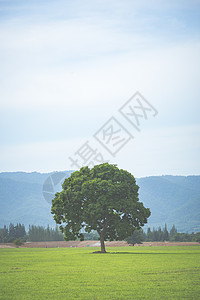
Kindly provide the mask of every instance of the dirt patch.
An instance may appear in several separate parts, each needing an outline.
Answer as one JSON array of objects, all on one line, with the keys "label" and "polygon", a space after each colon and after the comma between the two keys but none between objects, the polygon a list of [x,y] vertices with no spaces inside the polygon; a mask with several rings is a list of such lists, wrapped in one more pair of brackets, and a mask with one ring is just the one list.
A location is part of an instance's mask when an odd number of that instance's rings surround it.
[{"label": "dirt patch", "polygon": [[16,246],[12,243],[7,243],[3,244],[5,243],[0,243],[0,248],[15,248]]},{"label": "dirt patch", "polygon": [[[80,247],[96,247],[99,243],[99,241],[81,241],[83,242],[77,241],[54,241],[50,242],[29,242],[23,243],[25,244],[19,247],[22,248],[50,248],[69,247],[73,248]],[[151,247],[158,246],[183,246],[200,245],[199,243],[195,242],[144,242],[141,244],[135,244],[134,248],[135,247],[147,246]],[[126,243],[128,242],[122,241],[112,241],[110,242],[108,241],[104,243],[106,247],[124,247],[126,246],[131,247],[133,246]],[[15,245],[11,243],[7,243],[3,244],[0,243],[0,248],[16,248],[16,246]]]}]

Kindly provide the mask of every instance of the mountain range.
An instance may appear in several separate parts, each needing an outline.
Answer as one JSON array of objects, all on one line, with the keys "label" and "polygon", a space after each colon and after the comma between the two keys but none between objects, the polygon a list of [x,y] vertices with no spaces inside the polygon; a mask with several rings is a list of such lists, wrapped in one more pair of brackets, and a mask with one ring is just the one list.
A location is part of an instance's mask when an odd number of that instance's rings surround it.
[{"label": "mountain range", "polygon": [[[42,173],[34,172],[29,173],[23,172],[4,172],[0,173],[0,228],[11,223],[23,223],[28,230],[29,224],[45,226],[49,225],[53,227],[56,226],[51,212],[51,201],[54,197],[55,192],[60,191],[62,182],[74,171],[63,171],[61,172]],[[175,225],[179,232],[196,232],[200,231],[200,176],[177,176],[166,175],[162,176],[153,176],[140,178],[136,178],[136,181],[139,186],[139,199],[143,202],[145,207],[149,207],[151,211],[151,215],[145,227],[158,228],[159,226],[164,227],[165,222],[169,229]]]}]

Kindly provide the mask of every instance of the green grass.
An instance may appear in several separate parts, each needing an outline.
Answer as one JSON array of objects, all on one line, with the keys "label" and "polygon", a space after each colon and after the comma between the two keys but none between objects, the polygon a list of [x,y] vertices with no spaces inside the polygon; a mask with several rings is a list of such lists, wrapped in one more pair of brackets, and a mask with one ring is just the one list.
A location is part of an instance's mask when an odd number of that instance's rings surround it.
[{"label": "green grass", "polygon": [[98,248],[32,248],[0,249],[0,299],[75,299],[189,299],[200,299],[200,246],[182,246],[176,247],[130,247],[110,248],[106,249],[111,253],[105,254],[91,254]]}]

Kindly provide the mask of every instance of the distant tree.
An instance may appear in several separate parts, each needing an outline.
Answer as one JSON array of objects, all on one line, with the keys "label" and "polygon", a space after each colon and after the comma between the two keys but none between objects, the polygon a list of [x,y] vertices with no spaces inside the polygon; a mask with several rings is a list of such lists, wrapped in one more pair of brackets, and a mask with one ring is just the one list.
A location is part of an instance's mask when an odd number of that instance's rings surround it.
[{"label": "distant tree", "polygon": [[89,233],[83,233],[84,237],[84,240],[99,240],[99,236],[97,232],[98,231],[92,231]]},{"label": "distant tree", "polygon": [[146,237],[146,241],[152,241],[152,235],[151,228],[148,227]]},{"label": "distant tree", "polygon": [[170,240],[173,240],[175,235],[177,234],[177,230],[175,226],[176,225],[173,225],[170,231],[169,236]]},{"label": "distant tree", "polygon": [[57,225],[56,224],[55,230],[54,228],[52,232],[53,240],[54,241],[63,241],[64,240],[63,235]]},{"label": "distant tree", "polygon": [[165,226],[163,232],[162,240],[165,241],[169,241],[169,233],[167,229],[167,225],[165,223]]},{"label": "distant tree", "polygon": [[14,240],[13,243],[18,247],[24,244],[24,242],[20,239],[18,238]]},{"label": "distant tree", "polygon": [[150,211],[147,207],[146,209],[140,201],[139,203],[138,192],[139,187],[136,185],[135,178],[131,174],[126,171],[118,169],[116,166],[106,163],[95,166],[91,169],[84,167],[77,171],[71,174],[71,176],[65,180],[62,186],[63,190],[57,194],[52,202],[52,214],[54,214],[54,219],[64,233],[66,240],[74,240],[77,238],[83,238],[82,228],[89,233],[93,230],[97,231],[100,237],[101,247],[101,252],[106,253],[104,240],[121,240],[130,235],[137,229],[140,229],[147,221],[147,219],[150,215]]},{"label": "distant tree", "polygon": [[6,226],[5,224],[3,229],[2,227],[0,230],[0,243],[5,243],[9,241],[9,232],[7,227]]},{"label": "distant tree", "polygon": [[18,225],[18,222],[16,226],[14,226],[14,238],[19,238],[25,240],[26,236],[25,226],[23,224],[19,223]]},{"label": "distant tree", "polygon": [[157,238],[153,240],[155,241],[163,241],[163,232],[160,226],[157,231],[156,229],[155,231],[156,237]]},{"label": "distant tree", "polygon": [[16,232],[15,227],[13,223],[10,223],[9,226],[9,242],[13,242],[16,238]]},{"label": "distant tree", "polygon": [[127,238],[124,240],[126,240],[128,244],[132,244],[134,246],[136,244],[141,244],[144,240],[143,231],[141,230],[135,230],[133,234]]},{"label": "distant tree", "polygon": [[192,234],[182,233],[176,233],[173,237],[172,241],[181,242],[189,242],[193,241],[192,236]]},{"label": "distant tree", "polygon": [[52,233],[48,224],[46,231],[46,240],[49,241],[51,240],[51,233]]},{"label": "distant tree", "polygon": [[197,232],[195,236],[195,241],[200,243],[200,232]]}]

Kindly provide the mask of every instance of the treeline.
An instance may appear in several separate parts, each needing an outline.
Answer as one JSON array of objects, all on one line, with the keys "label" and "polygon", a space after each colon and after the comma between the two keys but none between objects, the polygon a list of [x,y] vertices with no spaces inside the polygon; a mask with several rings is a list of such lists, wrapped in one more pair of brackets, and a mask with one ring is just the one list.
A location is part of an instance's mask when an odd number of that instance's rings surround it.
[{"label": "treeline", "polygon": [[8,227],[5,224],[3,228],[0,228],[0,242],[3,243],[12,242],[17,239],[26,239],[26,232],[25,227],[24,225],[19,223],[20,224],[15,225],[11,223],[10,224]]},{"label": "treeline", "polygon": [[[58,226],[54,228],[50,228],[49,225],[46,228],[42,226],[29,225],[29,229],[27,233],[24,225],[19,223],[20,224],[15,225],[11,223],[8,227],[5,224],[3,228],[0,228],[0,243],[6,243],[13,242],[19,238],[22,242],[30,241],[31,242],[54,241],[63,241],[64,237]],[[142,230],[136,230],[131,236],[126,239],[128,243],[133,244],[145,242],[159,242],[163,241],[180,242],[200,242],[200,232],[196,233],[179,233],[176,228],[175,225],[168,231],[166,224],[163,230],[160,226],[158,229],[152,228],[154,229],[148,228],[146,232]],[[89,233],[84,233],[84,240],[99,240],[99,236],[96,231],[92,231]]]},{"label": "treeline", "polygon": [[174,224],[171,229],[168,231],[166,224],[165,226],[162,230],[160,226],[158,229],[153,228],[152,231],[149,227],[146,232],[147,233],[143,232],[143,237],[144,241],[153,241],[162,241],[181,242],[200,242],[200,232],[196,233],[179,233],[176,228]]},{"label": "treeline", "polygon": [[144,241],[152,241],[150,242],[157,241],[165,241],[174,240],[175,242],[175,237],[177,234],[177,230],[174,224],[170,231],[168,231],[166,224],[165,226],[162,230],[160,226],[158,229],[153,228],[151,231],[151,228],[148,228],[146,234],[144,231],[143,233]]},{"label": "treeline", "polygon": [[179,233],[176,228],[175,225],[168,231],[166,224],[163,230],[160,226],[158,229],[152,228],[154,229],[148,228],[146,233],[142,229],[140,230],[136,230],[133,234],[133,235],[128,237],[126,240],[129,244],[133,244],[145,242],[162,242],[166,241],[177,242],[200,242],[200,232],[194,233]]},{"label": "treeline", "polygon": [[64,240],[63,235],[57,226],[54,228],[50,228],[48,224],[47,228],[46,228],[42,226],[29,225],[29,229],[27,233],[24,225],[19,223],[20,224],[15,225],[11,223],[8,227],[5,224],[3,228],[0,228],[0,243],[6,243],[13,242],[18,239],[20,239],[24,242],[29,241],[33,242],[48,241],[62,241]]},{"label": "treeline", "polygon": [[[133,235],[127,238],[126,241],[134,244],[136,243],[147,242],[161,242],[165,241],[178,242],[200,242],[200,232],[196,233],[179,233],[176,228],[174,224],[168,232],[167,225],[165,225],[164,228],[159,227],[158,229],[152,228],[154,229],[148,228],[146,232],[141,229],[142,230],[136,230]],[[84,240],[99,240],[99,236],[97,232],[95,231],[90,232],[92,233],[84,233]]]},{"label": "treeline", "polygon": [[36,242],[45,241],[62,241],[64,240],[63,235],[57,225],[55,228],[51,228],[48,226],[45,228],[41,226],[37,226],[31,225],[33,226],[29,226],[28,237],[28,241]]}]

